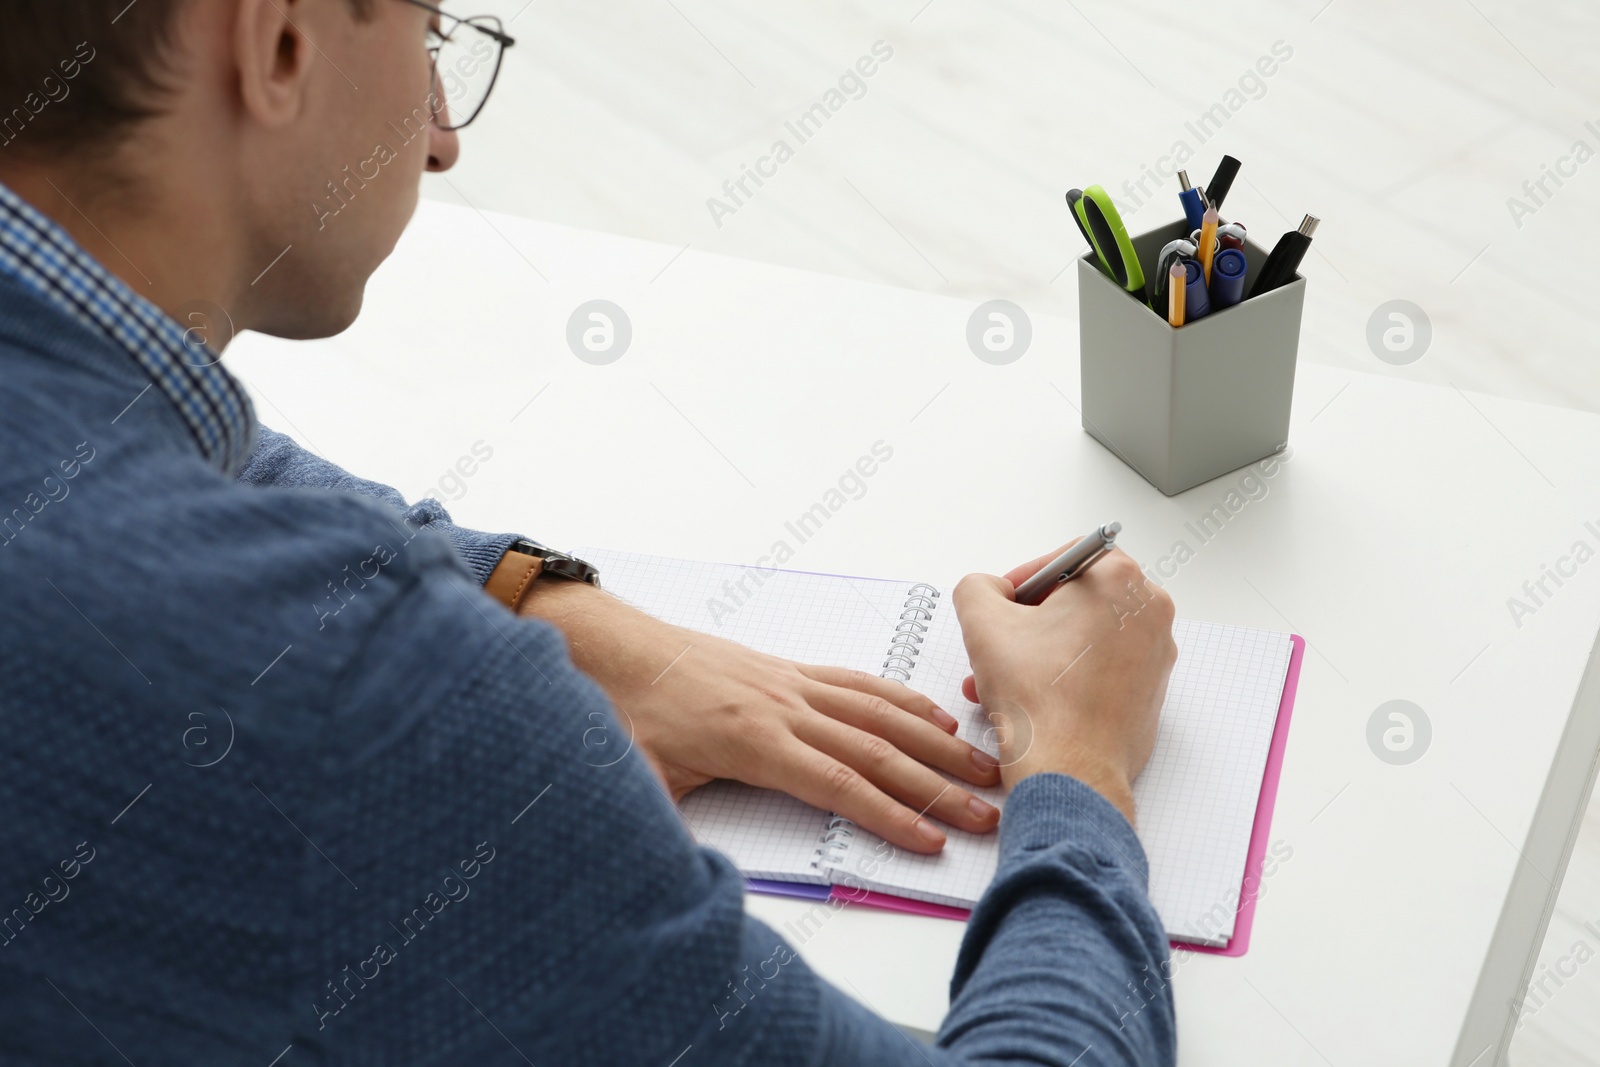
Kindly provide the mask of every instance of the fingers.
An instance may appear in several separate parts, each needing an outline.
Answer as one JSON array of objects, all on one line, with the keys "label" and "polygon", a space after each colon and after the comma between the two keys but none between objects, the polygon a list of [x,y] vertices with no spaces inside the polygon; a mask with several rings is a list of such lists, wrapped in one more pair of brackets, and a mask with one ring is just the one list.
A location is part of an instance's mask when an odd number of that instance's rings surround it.
[{"label": "fingers", "polygon": [[959,726],[957,720],[941,708],[931,699],[899,682],[875,676],[866,672],[831,666],[797,665],[802,674],[826,685],[860,692],[880,699],[935,725],[947,734],[953,734]]},{"label": "fingers", "polygon": [[952,594],[952,601],[965,636],[969,624],[975,623],[981,626],[1015,604],[1015,588],[1008,579],[979,573],[966,575],[957,585]]},{"label": "fingers", "polygon": [[795,781],[779,786],[813,805],[832,810],[899,847],[918,853],[938,852],[945,843],[945,834],[932,823],[934,819],[973,833],[991,832],[999,823],[999,811],[894,748],[889,742],[820,716],[809,718],[795,735],[804,744],[783,762],[795,764]]},{"label": "fingers", "polygon": [[1157,606],[1157,616],[1166,613],[1170,622],[1170,598],[1161,587],[1148,579],[1137,562],[1120,548],[1113,548],[1096,566],[1082,573],[1081,577],[1068,584],[1078,586],[1083,595],[1109,596],[1119,603],[1126,602],[1131,609],[1142,610],[1146,604]]},{"label": "fingers", "polygon": [[963,680],[962,687],[962,693],[965,699],[973,703],[979,703],[975,676],[970,674]]},{"label": "fingers", "polygon": [[822,686],[805,694],[809,704],[823,715],[888,743],[913,760],[938,768],[976,785],[991,786],[999,783],[998,764],[987,754],[927,721],[907,714],[884,699],[855,690],[836,686]]},{"label": "fingers", "polygon": [[872,785],[855,769],[825,753],[805,744],[794,742],[778,758],[779,778],[761,785],[780,790],[823,810],[836,812],[894,845],[915,853],[932,854],[943,849],[946,837],[929,818],[897,802]]},{"label": "fingers", "polygon": [[1014,585],[1007,579],[981,573],[974,573],[966,576],[958,583],[952,594],[953,601],[960,612],[964,600],[972,607],[980,607],[996,601],[1014,602]]}]

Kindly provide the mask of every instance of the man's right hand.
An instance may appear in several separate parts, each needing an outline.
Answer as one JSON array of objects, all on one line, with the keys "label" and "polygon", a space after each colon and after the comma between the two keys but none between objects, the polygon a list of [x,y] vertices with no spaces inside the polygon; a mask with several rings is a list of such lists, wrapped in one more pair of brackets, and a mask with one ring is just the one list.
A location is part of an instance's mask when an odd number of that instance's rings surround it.
[{"label": "man's right hand", "polygon": [[1163,590],[1147,581],[1133,558],[1116,549],[1074,580],[1062,584],[1039,606],[1018,605],[1014,598],[1014,587],[1065,550],[1058,549],[1001,577],[971,574],[955,588],[954,602],[973,672],[971,697],[977,697],[996,725],[1001,755],[1001,773],[1007,787],[1034,773],[1057,772],[1076,777],[1101,793],[1133,822],[1132,782],[1147,762],[1155,741],[1158,716],[1177,651],[1172,637],[1173,603]]}]

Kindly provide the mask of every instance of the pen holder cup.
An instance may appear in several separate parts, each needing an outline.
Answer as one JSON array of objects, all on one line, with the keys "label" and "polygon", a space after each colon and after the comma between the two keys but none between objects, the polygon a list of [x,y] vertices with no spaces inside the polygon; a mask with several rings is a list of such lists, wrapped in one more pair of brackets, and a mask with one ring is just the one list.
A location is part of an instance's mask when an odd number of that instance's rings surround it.
[{"label": "pen holder cup", "polygon": [[[1159,314],[1118,285],[1099,268],[1092,252],[1079,260],[1082,428],[1168,497],[1281,451],[1287,441],[1305,286],[1299,274],[1288,284],[1176,328],[1169,325],[1164,306]],[[1161,248],[1169,241],[1190,235],[1186,222],[1178,221],[1131,239],[1150,288]],[[1268,251],[1247,240],[1245,292],[1249,294]]]}]

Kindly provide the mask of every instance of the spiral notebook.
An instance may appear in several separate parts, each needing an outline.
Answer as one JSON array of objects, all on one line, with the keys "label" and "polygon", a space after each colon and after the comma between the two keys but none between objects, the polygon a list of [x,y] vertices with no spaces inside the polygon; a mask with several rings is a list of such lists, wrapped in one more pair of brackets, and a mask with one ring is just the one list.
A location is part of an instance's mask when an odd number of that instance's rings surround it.
[{"label": "spiral notebook", "polygon": [[[1173,631],[1179,649],[1151,761],[1134,786],[1140,837],[1149,861],[1151,898],[1173,941],[1238,956],[1246,946],[1255,897],[1245,889],[1257,885],[1303,642],[1290,634],[1179,619]],[[947,588],[931,584],[697,562],[591,549],[578,553],[599,567],[605,588],[658,618],[795,661],[848,667],[899,680],[930,697],[958,719],[962,738],[993,753],[992,730],[981,709],[960,694],[969,665]],[[726,854],[756,889],[825,898],[829,893],[901,910],[960,917],[980,898],[996,870],[997,838],[946,827],[947,845],[935,856],[908,854],[845,819],[780,793],[719,780],[687,796],[682,812],[697,840]],[[1002,808],[1004,791],[963,786]]]}]

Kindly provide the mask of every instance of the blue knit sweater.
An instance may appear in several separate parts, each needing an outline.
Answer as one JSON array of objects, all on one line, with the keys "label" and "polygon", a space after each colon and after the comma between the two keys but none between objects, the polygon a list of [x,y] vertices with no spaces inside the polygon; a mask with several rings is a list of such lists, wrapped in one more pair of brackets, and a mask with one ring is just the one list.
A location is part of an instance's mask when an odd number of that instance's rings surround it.
[{"label": "blue knit sweater", "polygon": [[998,876],[971,920],[952,985],[953,1005],[935,1047],[920,1046],[812,973],[777,933],[744,914],[739,876],[721,855],[695,846],[637,752],[604,769],[586,762],[585,730],[618,728],[603,692],[571,664],[559,631],[502,609],[478,588],[508,540],[456,529],[436,503],[409,509],[395,491],[357,480],[266,431],[242,482],[207,465],[176,412],[157,390],[128,406],[149,380],[123,351],[0,276],[0,1062],[9,1065],[611,1064],[702,1065],[1170,1064],[1176,1042],[1164,935],[1147,898],[1144,853],[1123,817],[1073,778],[1043,774],[1018,786],[1005,809]]}]

